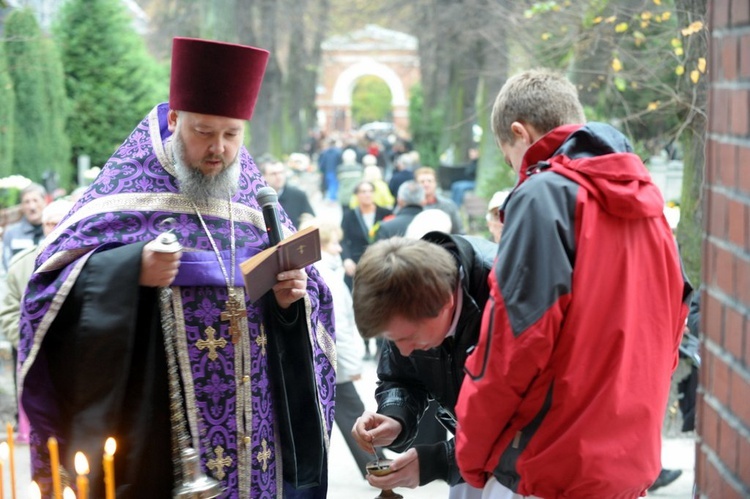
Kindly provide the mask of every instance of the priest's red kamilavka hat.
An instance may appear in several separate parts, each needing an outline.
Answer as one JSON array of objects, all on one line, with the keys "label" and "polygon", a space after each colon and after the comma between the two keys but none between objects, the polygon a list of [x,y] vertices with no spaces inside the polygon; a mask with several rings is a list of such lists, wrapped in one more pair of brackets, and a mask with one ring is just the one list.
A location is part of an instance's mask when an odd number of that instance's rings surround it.
[{"label": "priest's red kamilavka hat", "polygon": [[171,109],[247,120],[251,118],[261,86],[269,55],[269,51],[249,46],[190,38],[175,37],[173,41],[169,103]]}]

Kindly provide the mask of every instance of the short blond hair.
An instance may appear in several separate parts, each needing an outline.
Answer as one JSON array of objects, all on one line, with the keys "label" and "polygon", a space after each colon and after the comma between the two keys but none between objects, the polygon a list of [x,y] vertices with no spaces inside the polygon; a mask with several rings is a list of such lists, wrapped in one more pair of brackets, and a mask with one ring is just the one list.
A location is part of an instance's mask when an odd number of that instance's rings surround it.
[{"label": "short blond hair", "polygon": [[437,179],[437,173],[434,168],[427,166],[417,168],[414,172],[414,176],[415,180],[418,176],[425,174],[431,175],[436,181]]},{"label": "short blond hair", "polygon": [[337,224],[333,222],[323,220],[325,221],[318,221],[318,225],[321,247],[331,242],[334,237],[338,237],[340,242],[343,238],[343,231],[341,227]]},{"label": "short blond hair", "polygon": [[560,126],[568,124],[584,124],[586,120],[575,86],[562,74],[546,69],[533,69],[522,72],[508,79],[501,89],[494,103],[491,119],[493,133],[499,144],[513,144],[514,139],[511,129],[512,122],[519,122],[532,126],[541,136]]}]

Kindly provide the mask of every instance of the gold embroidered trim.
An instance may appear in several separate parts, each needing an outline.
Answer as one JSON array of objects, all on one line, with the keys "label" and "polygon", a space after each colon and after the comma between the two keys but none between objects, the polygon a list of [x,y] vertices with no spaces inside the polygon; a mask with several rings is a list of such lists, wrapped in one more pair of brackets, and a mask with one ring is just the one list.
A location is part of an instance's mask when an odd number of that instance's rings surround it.
[{"label": "gold embroidered trim", "polygon": [[[332,340],[332,335],[321,325],[317,328],[313,328],[311,319],[312,307],[310,297],[306,295],[304,299],[305,303],[306,322],[309,333],[309,340],[311,343],[311,348],[314,353],[315,349],[313,335],[315,335],[321,348],[331,364],[335,367],[336,357],[335,343]],[[321,420],[322,428],[325,428],[324,437],[326,447],[326,451],[329,451],[330,443],[329,435],[332,429],[328,427],[322,402],[320,398],[320,391],[316,389],[316,398],[318,406],[318,410]]]},{"label": "gold embroidered trim", "polygon": [[178,353],[178,363],[183,383],[183,389],[185,397],[185,411],[193,443],[193,447],[200,453],[201,445],[201,437],[198,424],[198,411],[195,393],[193,377],[189,358],[184,313],[182,302],[181,288],[178,286],[172,286],[172,301],[175,319],[176,339],[176,345]]},{"label": "gold embroidered trim", "polygon": [[80,274],[92,252],[79,260],[58,291],[53,298],[49,308],[40,322],[35,333],[33,345],[18,374],[18,399],[21,399],[25,377],[39,352],[43,340]]},{"label": "gold embroidered trim", "polygon": [[[242,334],[240,335],[239,342],[235,346],[235,378],[237,398],[236,415],[237,438],[239,497],[249,497],[252,484],[252,421],[253,414],[252,409],[252,383],[251,370],[252,362],[250,337],[248,323],[245,311],[245,320],[241,321]],[[242,303],[247,303],[243,286],[233,288],[236,297]]]}]

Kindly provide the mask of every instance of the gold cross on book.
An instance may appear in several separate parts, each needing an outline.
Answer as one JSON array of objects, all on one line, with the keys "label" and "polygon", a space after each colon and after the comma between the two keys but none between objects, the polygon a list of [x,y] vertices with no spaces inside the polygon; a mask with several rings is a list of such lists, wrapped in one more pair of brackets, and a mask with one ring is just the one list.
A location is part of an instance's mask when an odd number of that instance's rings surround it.
[{"label": "gold cross on book", "polygon": [[234,294],[230,294],[229,298],[226,303],[226,310],[221,313],[221,320],[230,322],[229,330],[232,337],[232,343],[236,344],[239,340],[241,332],[242,319],[246,318],[246,308],[244,303],[237,299],[237,298]]}]

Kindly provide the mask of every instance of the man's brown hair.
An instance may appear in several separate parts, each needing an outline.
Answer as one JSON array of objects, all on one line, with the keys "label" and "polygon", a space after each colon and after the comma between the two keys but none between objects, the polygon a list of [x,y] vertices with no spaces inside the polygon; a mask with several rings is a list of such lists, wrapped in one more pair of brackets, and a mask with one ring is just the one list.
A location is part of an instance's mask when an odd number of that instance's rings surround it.
[{"label": "man's brown hair", "polygon": [[532,126],[536,131],[543,135],[560,126],[568,124],[585,124],[585,118],[582,106],[579,100],[576,87],[562,74],[546,69],[533,69],[522,72],[508,79],[501,89],[494,103],[491,119],[492,130],[499,144],[513,144],[514,140],[510,125],[516,121]]},{"label": "man's brown hair", "polygon": [[458,280],[458,264],[450,252],[438,245],[422,240],[395,237],[379,241],[370,246],[359,261],[354,278],[353,297],[355,321],[360,334],[365,338],[371,338],[383,333],[387,325],[393,318],[398,317],[413,321],[436,317],[455,291]]}]

